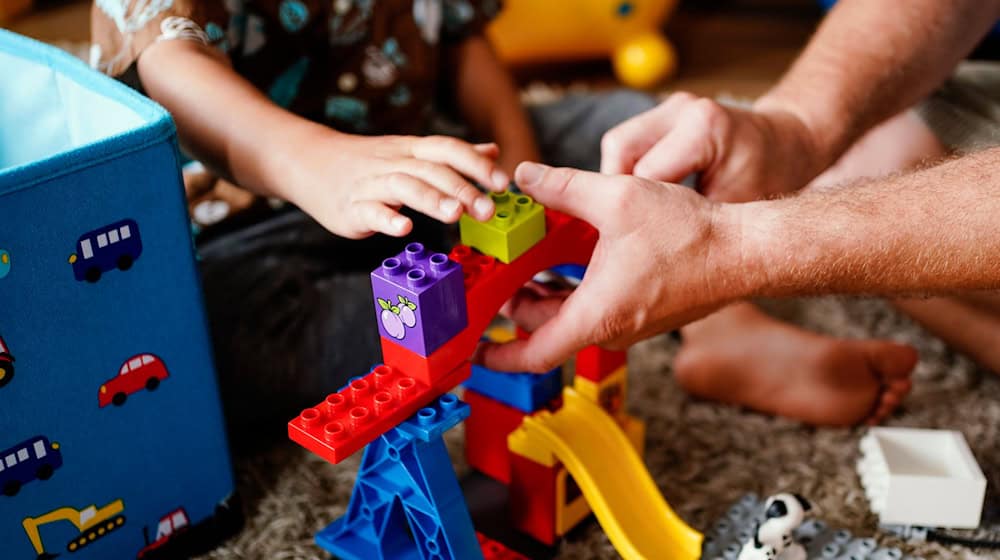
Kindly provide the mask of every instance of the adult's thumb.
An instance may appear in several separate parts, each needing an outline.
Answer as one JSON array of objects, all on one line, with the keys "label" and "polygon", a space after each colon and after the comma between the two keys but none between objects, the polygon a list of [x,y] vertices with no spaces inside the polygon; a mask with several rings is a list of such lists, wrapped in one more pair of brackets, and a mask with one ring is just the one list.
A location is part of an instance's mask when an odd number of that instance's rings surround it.
[{"label": "adult's thumb", "polygon": [[607,197],[619,186],[614,183],[618,180],[614,177],[567,168],[555,168],[532,162],[524,162],[519,165],[515,173],[515,181],[520,189],[548,208],[561,211],[582,219],[599,228],[605,213]]}]

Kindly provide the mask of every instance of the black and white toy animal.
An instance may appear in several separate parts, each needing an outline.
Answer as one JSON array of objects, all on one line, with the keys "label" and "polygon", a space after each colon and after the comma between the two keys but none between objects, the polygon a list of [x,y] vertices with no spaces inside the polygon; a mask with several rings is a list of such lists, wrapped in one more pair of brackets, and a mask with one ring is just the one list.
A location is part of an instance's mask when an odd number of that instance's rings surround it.
[{"label": "black and white toy animal", "polygon": [[766,502],[764,520],[757,523],[753,535],[741,550],[738,560],[806,560],[806,552],[803,546],[793,540],[793,532],[803,523],[806,513],[812,509],[811,504],[799,494],[783,493],[769,497]]}]

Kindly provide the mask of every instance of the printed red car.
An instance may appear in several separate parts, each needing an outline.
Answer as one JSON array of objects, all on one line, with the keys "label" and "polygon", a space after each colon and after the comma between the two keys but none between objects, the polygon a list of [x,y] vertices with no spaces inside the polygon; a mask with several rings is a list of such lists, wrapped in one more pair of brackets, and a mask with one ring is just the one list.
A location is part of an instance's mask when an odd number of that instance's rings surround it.
[{"label": "printed red car", "polygon": [[126,401],[128,396],[145,388],[149,391],[155,391],[159,386],[160,382],[167,378],[169,374],[163,361],[153,354],[145,353],[134,356],[122,364],[118,375],[101,385],[99,392],[99,407],[103,408],[109,404],[121,407]]}]

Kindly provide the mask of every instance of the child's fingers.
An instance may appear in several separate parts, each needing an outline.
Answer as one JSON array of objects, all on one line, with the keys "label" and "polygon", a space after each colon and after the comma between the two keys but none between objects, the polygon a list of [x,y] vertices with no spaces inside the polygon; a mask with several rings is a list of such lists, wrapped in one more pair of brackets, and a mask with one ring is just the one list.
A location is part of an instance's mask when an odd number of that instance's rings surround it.
[{"label": "child's fingers", "polygon": [[431,136],[417,140],[411,146],[411,153],[416,158],[447,165],[464,175],[471,178],[490,190],[501,191],[507,188],[509,184],[509,175],[496,167],[494,160],[482,154],[474,147],[466,142],[457,139],[444,136]]},{"label": "child's fingers", "polygon": [[446,195],[423,180],[407,173],[395,172],[379,176],[375,180],[370,198],[387,202],[394,202],[400,205],[404,205],[422,213],[446,223],[453,223],[458,220],[462,212],[462,208],[459,201]]},{"label": "child's fingers", "polygon": [[377,232],[396,237],[406,236],[412,229],[412,221],[381,202],[373,200],[363,200],[355,203],[355,213],[360,223],[358,229],[366,234],[370,232]]},{"label": "child's fingers", "polygon": [[464,207],[465,211],[480,221],[489,220],[493,215],[495,208],[491,199],[474,186],[467,180],[448,166],[421,160],[410,160],[407,166],[407,171],[411,174],[429,184],[443,193],[457,200]]},{"label": "child's fingers", "polygon": [[500,151],[499,146],[495,142],[486,143],[476,144],[473,148],[479,153],[494,160],[499,157]]}]

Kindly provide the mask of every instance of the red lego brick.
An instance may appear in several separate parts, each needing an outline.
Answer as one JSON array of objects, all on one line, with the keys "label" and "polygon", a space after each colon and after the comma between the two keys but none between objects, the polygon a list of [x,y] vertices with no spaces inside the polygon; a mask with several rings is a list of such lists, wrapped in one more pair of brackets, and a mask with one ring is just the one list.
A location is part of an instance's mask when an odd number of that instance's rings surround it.
[{"label": "red lego brick", "polygon": [[514,551],[509,549],[500,543],[489,538],[481,533],[477,532],[477,537],[485,560],[528,560],[528,558]]},{"label": "red lego brick", "polygon": [[533,461],[516,453],[510,452],[511,481],[509,487],[508,504],[512,525],[519,530],[548,545],[553,545],[557,537],[556,530],[556,480],[560,464],[548,467]]},{"label": "red lego brick", "polygon": [[472,367],[466,363],[442,378],[440,383],[428,385],[387,365],[380,365],[367,375],[351,382],[345,389],[330,395],[321,403],[305,410],[288,424],[289,438],[335,465],[394,427],[441,395],[469,377]]},{"label": "red lego brick", "polygon": [[382,338],[383,362],[429,384],[433,384],[438,377],[452,371],[472,355],[482,334],[505,302],[537,273],[561,264],[588,264],[598,238],[597,231],[586,222],[552,210],[546,210],[547,236],[510,264],[506,264],[463,245],[456,246],[448,256],[463,266],[468,312],[468,327],[426,358],[386,338]]},{"label": "red lego brick", "polygon": [[613,373],[626,363],[627,355],[625,351],[611,351],[595,346],[589,346],[579,351],[576,356],[575,375],[595,382],[599,382]]},{"label": "red lego brick", "polygon": [[469,465],[494,479],[506,484],[510,482],[510,462],[507,441],[507,436],[521,425],[526,413],[467,388],[462,399],[471,406],[471,414],[465,422],[465,454]]}]

